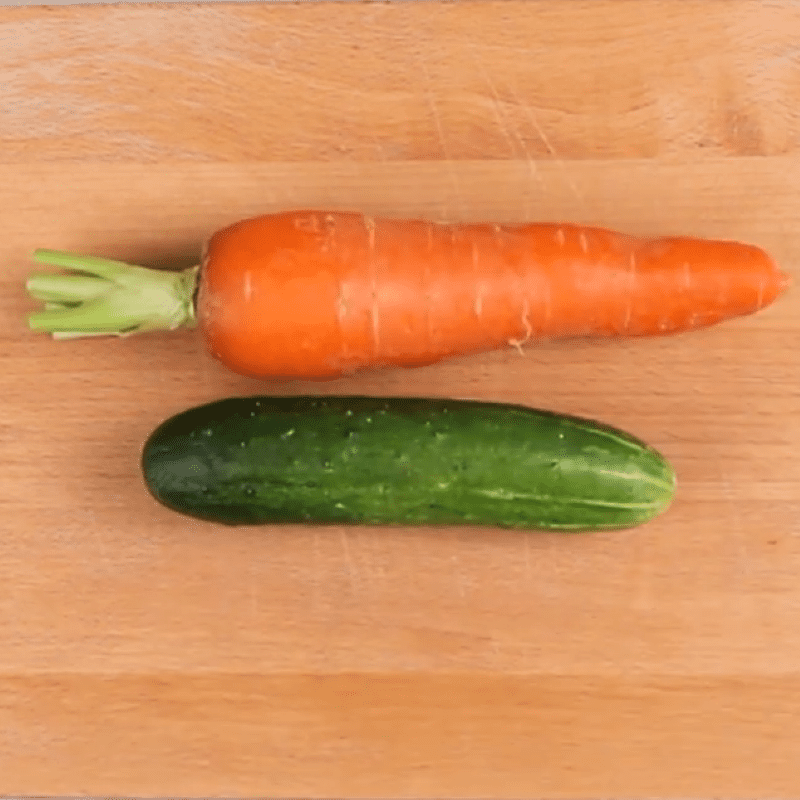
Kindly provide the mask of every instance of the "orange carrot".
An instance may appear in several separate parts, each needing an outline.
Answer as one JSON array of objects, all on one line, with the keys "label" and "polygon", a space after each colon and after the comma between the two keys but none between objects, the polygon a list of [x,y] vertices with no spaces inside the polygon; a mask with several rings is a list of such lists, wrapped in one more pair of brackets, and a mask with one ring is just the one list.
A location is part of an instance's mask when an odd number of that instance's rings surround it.
[{"label": "orange carrot", "polygon": [[380,219],[360,214],[296,211],[247,219],[215,233],[208,241],[201,265],[182,272],[159,272],[107,260],[39,250],[37,260],[71,269],[76,275],[35,275],[28,281],[29,292],[50,307],[30,317],[31,327],[60,337],[113,334],[197,324],[211,353],[236,373],[265,378],[330,378],[368,367],[426,365],[446,358],[549,338],[665,335],[694,330],[757,311],[772,303],[791,282],[765,251],[748,244],[683,237],[637,238],[601,228],[564,224],[489,225],[479,224],[446,225],[417,220]]}]

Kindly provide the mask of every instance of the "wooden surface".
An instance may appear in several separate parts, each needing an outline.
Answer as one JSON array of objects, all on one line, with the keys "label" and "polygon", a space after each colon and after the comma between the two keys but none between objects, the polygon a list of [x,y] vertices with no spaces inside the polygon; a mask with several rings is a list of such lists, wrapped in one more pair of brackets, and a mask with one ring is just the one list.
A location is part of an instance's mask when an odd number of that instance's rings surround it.
[{"label": "wooden surface", "polygon": [[[261,384],[229,374],[204,354],[194,333],[56,343],[26,331],[24,281],[33,247],[72,249],[164,266],[191,264],[210,231],[243,216],[279,208],[316,206],[453,219],[549,219],[605,224],[632,232],[735,237],[765,246],[800,281],[800,7],[796,2],[504,1],[489,2],[32,8],[0,9],[0,359],[0,794],[582,797],[759,797],[800,795],[800,294],[796,289],[764,313],[691,336],[647,341],[533,346],[408,372],[383,372],[320,385]],[[678,496],[668,515],[636,531],[574,537],[484,530],[226,529],[182,519],[155,504],[140,484],[138,449],[155,424],[184,407],[231,393],[310,391],[451,395],[515,401],[602,418],[649,440],[674,462],[679,478]]]}]

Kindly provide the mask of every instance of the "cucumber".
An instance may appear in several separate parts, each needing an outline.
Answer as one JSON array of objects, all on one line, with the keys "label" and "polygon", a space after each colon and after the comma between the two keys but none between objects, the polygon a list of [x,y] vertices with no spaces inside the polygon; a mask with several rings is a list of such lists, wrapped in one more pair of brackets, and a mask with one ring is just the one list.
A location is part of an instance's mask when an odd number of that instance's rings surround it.
[{"label": "cucumber", "polygon": [[674,471],[661,454],[631,435],[598,422],[515,405],[465,400],[347,396],[260,397],[225,399],[185,411],[163,422],[149,437],[142,452],[142,470],[147,489],[165,506],[192,517],[232,525],[279,523],[400,525],[480,525],[509,528],[578,531],[627,528],[649,521],[669,507],[675,487]]}]

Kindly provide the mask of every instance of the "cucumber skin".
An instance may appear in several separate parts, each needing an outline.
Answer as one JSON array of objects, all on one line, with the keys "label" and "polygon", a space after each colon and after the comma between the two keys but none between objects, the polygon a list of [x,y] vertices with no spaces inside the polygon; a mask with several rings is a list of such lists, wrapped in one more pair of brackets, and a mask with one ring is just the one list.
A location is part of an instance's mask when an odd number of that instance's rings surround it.
[{"label": "cucumber skin", "polygon": [[143,449],[141,466],[146,487],[161,504],[188,516],[230,525],[280,523],[390,525],[480,525],[505,528],[580,531],[629,528],[651,520],[669,507],[676,487],[672,467],[660,453],[629,434],[599,422],[515,405],[466,400],[348,396],[255,397],[225,399],[184,411],[162,423],[149,437]]}]

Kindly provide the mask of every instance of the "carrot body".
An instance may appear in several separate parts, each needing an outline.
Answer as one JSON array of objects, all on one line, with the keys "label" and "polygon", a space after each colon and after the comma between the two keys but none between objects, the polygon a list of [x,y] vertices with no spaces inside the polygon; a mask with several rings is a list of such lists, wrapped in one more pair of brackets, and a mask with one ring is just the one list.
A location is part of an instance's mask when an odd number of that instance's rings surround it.
[{"label": "carrot body", "polygon": [[359,214],[302,211],[270,215],[242,221],[216,233],[208,242],[200,272],[196,309],[198,323],[211,353],[236,372],[259,377],[330,378],[368,367],[425,365],[447,358],[548,338],[662,335],[688,331],[754,312],[772,303],[790,282],[763,250],[747,244],[680,237],[640,239],[604,229],[562,224],[491,225],[485,224],[443,225],[425,221],[377,219]]}]

